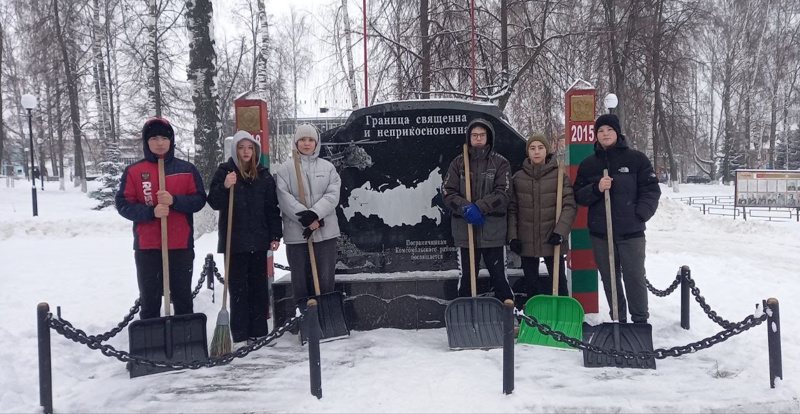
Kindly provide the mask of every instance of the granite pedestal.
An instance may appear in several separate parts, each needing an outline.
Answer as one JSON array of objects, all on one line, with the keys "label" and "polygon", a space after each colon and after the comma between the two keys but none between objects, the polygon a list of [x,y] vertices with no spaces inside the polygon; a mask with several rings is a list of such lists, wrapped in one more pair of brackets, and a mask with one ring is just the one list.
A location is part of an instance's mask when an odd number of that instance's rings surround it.
[{"label": "granite pedestal", "polygon": [[[449,302],[457,297],[458,271],[442,271],[440,272],[412,272],[396,274],[366,274],[336,275],[335,289],[345,294],[345,313],[348,325],[351,330],[368,330],[380,328],[415,329],[441,328],[445,326],[444,313]],[[292,298],[292,291],[289,274],[285,274],[273,283],[275,317],[274,326],[282,326],[287,319],[295,314],[295,304]],[[521,269],[508,269],[508,278],[515,293],[517,306],[521,308],[527,298],[524,294],[522,273]],[[489,279],[487,271],[481,270],[477,282],[478,292],[487,292],[489,288]]]}]

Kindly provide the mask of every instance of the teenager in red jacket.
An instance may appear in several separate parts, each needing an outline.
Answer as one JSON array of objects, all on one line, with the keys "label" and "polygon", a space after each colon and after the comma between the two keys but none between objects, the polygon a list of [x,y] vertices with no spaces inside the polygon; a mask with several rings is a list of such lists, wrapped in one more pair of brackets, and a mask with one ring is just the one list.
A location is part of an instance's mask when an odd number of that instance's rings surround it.
[{"label": "teenager in red jacket", "polygon": [[[176,315],[193,313],[191,286],[194,255],[192,215],[205,205],[206,196],[201,177],[193,164],[174,157],[174,130],[165,118],[152,118],[146,122],[142,130],[144,158],[125,168],[115,200],[117,211],[124,217],[133,221],[134,248],[141,307],[140,319],[159,318],[163,292],[160,217],[167,217],[168,229],[170,292]],[[164,157],[166,190],[159,188],[158,171],[158,161],[159,157]]]}]

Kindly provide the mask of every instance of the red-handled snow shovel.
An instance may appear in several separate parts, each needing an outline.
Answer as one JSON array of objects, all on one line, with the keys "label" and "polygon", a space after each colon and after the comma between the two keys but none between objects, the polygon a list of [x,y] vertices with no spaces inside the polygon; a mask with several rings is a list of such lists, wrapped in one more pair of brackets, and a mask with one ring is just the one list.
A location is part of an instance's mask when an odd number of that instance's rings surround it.
[{"label": "red-handled snow shovel", "polygon": [[[316,299],[318,304],[318,318],[320,338],[322,340],[345,336],[349,336],[350,332],[347,326],[344,311],[344,302],[342,293],[337,291],[322,294],[320,287],[315,254],[312,237],[309,237],[307,240],[315,292],[315,296],[298,299],[298,303],[302,308],[309,299]],[[308,208],[300,166],[299,156],[297,150],[293,150],[293,156],[301,201],[304,206]],[[305,342],[305,334],[304,329],[301,329],[301,342]],[[304,321],[304,323],[312,323],[315,321]]]},{"label": "red-handled snow shovel", "polygon": [[[456,350],[463,349],[487,349],[503,347],[503,319],[504,305],[498,299],[489,297],[477,297],[473,226],[468,223],[468,239],[470,262],[471,297],[455,298],[447,307],[445,311],[446,328],[448,336],[449,347]],[[471,203],[471,187],[468,146],[464,143],[463,151],[466,186],[466,200]]]},{"label": "red-handled snow shovel", "polygon": [[[619,351],[642,352],[646,351],[653,352],[652,329],[651,324],[619,324],[616,275],[614,243],[613,238],[610,188],[604,191],[606,216],[612,303],[612,318],[614,322],[601,324],[590,329],[584,329],[584,341],[600,348]],[[656,369],[655,357],[646,358],[648,359],[615,357],[583,350],[584,367],[598,367],[643,368]],[[608,177],[608,170],[604,170],[604,177]]]},{"label": "red-handled snow shovel", "polygon": [[[167,217],[161,217],[161,243],[164,305],[164,317],[134,321],[129,326],[129,343],[131,355],[159,361],[174,362],[189,362],[197,360],[208,360],[208,354],[206,328],[206,314],[196,313],[184,315],[170,316],[169,260],[168,249]],[[129,367],[131,378],[172,370],[169,368],[157,368],[139,364],[131,363]],[[163,158],[158,158],[159,189],[166,189],[165,180],[164,162]]]},{"label": "red-handled snow shovel", "polygon": [[[534,316],[539,322],[550,326],[552,330],[560,331],[569,337],[582,339],[582,326],[584,318],[584,310],[580,302],[570,296],[558,296],[560,267],[561,261],[560,243],[554,247],[553,266],[553,279],[552,296],[540,295],[533,297],[526,302],[524,311],[525,315]],[[541,334],[537,328],[530,326],[526,323],[522,323],[520,329],[517,341],[519,343],[566,348],[572,348],[565,343],[557,341],[550,336]],[[564,177],[563,164],[559,161],[558,170],[556,208],[555,222],[558,223],[561,215]]]}]

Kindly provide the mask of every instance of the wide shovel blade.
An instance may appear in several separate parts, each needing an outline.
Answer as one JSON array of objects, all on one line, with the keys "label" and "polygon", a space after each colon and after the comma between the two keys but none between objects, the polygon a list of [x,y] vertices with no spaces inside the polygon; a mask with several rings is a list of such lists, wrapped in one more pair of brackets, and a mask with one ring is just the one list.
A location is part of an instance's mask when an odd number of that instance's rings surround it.
[{"label": "wide shovel blade", "polygon": [[449,345],[451,349],[457,350],[464,349],[490,349],[503,347],[503,316],[504,306],[498,299],[487,297],[465,297],[455,299],[448,305],[445,311],[445,319]]},{"label": "wide shovel blade", "polygon": [[[299,299],[297,303],[301,310],[305,310],[308,299],[315,299],[318,303],[318,328],[320,332],[320,340],[328,340],[342,337],[349,336],[350,332],[346,322],[344,307],[344,297],[342,293],[338,291],[334,291],[329,293]],[[316,321],[304,321],[301,325],[301,341],[304,345],[307,339],[307,323],[313,323]]]},{"label": "wide shovel blade", "polygon": [[[134,321],[129,325],[129,343],[131,355],[148,359],[175,363],[176,362],[204,361],[208,359],[208,350],[206,328],[207,319],[205,314],[198,313],[170,316]],[[168,368],[157,368],[134,363],[129,363],[130,378],[172,370]]]},{"label": "wide shovel blade", "polygon": [[[583,330],[584,310],[580,302],[570,296],[559,296],[539,295],[533,297],[526,302],[524,315],[535,317],[540,323],[548,325],[552,330],[562,332],[567,336],[579,340],[583,339]],[[520,327],[517,343],[573,349],[568,344],[557,341],[550,336],[541,334],[538,329],[523,322]]]},{"label": "wide shovel blade", "polygon": [[[588,329],[584,329],[583,341],[600,348],[619,351],[642,352],[648,351],[653,353],[652,328],[650,324],[605,323]],[[584,367],[611,367],[656,369],[655,357],[645,359],[637,358],[630,359],[626,358],[609,356],[584,350]]]}]

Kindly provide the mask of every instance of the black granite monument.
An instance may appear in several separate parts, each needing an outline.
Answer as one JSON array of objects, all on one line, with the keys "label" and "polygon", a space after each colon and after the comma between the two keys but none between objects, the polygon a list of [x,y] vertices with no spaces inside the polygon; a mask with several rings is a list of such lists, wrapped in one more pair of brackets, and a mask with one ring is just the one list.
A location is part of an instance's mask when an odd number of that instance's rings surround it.
[{"label": "black granite monument", "polygon": [[[337,266],[337,288],[346,294],[345,308],[350,329],[361,330],[388,327],[408,329],[444,327],[444,307],[457,296],[458,271],[457,254],[450,232],[450,211],[442,204],[441,183],[451,161],[460,154],[466,139],[466,126],[474,118],[484,118],[493,124],[496,134],[493,148],[508,159],[514,172],[520,168],[525,156],[525,139],[504,120],[502,112],[494,105],[458,100],[415,100],[380,104],[354,111],[343,126],[322,133],[321,156],[334,164],[342,179],[340,204],[337,213],[341,233]],[[288,275],[273,284],[277,325],[294,313]],[[478,292],[488,290],[488,276],[484,270],[479,273]],[[512,286],[519,284],[519,272],[509,271]]]}]

